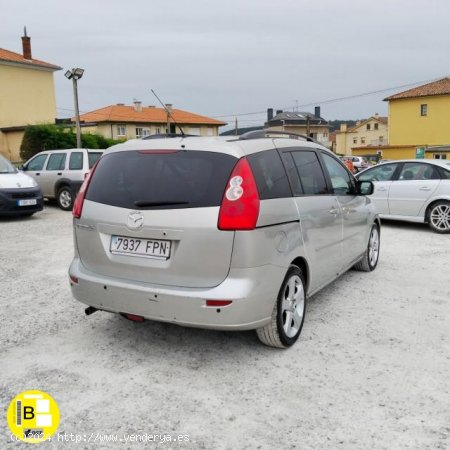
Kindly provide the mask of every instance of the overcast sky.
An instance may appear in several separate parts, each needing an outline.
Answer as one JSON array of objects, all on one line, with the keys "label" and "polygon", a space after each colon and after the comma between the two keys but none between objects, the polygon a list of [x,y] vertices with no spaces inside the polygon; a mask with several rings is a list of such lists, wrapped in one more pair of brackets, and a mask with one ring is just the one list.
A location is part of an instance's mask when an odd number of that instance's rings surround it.
[{"label": "overcast sky", "polygon": [[[406,89],[399,86],[450,76],[450,1],[446,0],[271,0],[190,0],[153,1],[149,0],[77,0],[72,2],[57,0],[0,0],[0,47],[21,53],[21,38],[25,24],[31,40],[33,57],[61,66],[65,69],[54,74],[59,118],[73,115],[73,99],[71,83],[64,77],[65,70],[74,67],[85,68],[85,73],[79,84],[80,111],[85,112],[116,103],[131,104],[135,98],[147,105],[158,104],[149,89],[154,89],[165,103],[173,103],[174,107],[232,122],[237,114],[240,126],[252,126],[264,122],[266,108],[313,111],[315,105],[321,106],[322,117],[329,120],[363,118],[375,114],[387,115],[387,103],[381,100],[387,96]],[[327,104],[328,100],[381,90],[389,88],[397,89]]]}]

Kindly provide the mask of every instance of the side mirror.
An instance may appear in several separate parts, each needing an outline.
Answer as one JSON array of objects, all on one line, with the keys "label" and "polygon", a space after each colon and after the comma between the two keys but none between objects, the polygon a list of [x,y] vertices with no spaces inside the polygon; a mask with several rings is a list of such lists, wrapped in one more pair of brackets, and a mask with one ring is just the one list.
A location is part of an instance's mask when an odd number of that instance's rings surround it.
[{"label": "side mirror", "polygon": [[360,195],[369,195],[373,194],[374,190],[374,185],[372,181],[368,180],[360,181],[359,179],[356,186],[357,188],[357,194]]}]

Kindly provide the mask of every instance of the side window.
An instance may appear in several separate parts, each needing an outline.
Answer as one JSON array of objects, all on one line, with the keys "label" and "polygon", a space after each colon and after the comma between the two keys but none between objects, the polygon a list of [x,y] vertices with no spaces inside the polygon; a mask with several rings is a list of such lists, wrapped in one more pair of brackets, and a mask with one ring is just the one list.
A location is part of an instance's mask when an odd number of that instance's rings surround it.
[{"label": "side window", "polygon": [[440,174],[442,179],[446,179],[450,180],[450,170],[446,170],[445,168],[440,168]]},{"label": "side window", "polygon": [[296,151],[292,152],[293,159],[299,176],[302,189],[304,195],[314,195],[329,194],[327,186],[323,172],[317,156],[314,151],[308,151]]},{"label": "side window", "polygon": [[45,161],[46,161],[48,155],[46,154],[42,154],[37,156],[28,163],[26,169],[30,171],[39,171],[43,169]]},{"label": "side window", "polygon": [[89,169],[91,169],[95,163],[99,160],[102,155],[102,153],[98,152],[89,152],[88,155],[89,165]]},{"label": "side window", "polygon": [[288,176],[294,196],[298,196],[303,194],[302,186],[301,186],[298,172],[296,167],[292,156],[292,152],[288,151],[282,152],[282,159],[287,172]]},{"label": "side window", "polygon": [[324,162],[330,177],[333,189],[336,195],[343,195],[350,194],[354,191],[353,186],[353,182],[351,177],[347,170],[337,161],[332,157],[324,153],[321,153]]},{"label": "side window", "polygon": [[440,179],[439,174],[437,170],[429,164],[417,163],[405,163],[400,173],[399,180],[419,180]]},{"label": "side window", "polygon": [[70,156],[69,165],[69,170],[82,170],[83,168],[83,153],[81,152],[72,152]]},{"label": "side window", "polygon": [[261,200],[268,199],[291,197],[292,196],[288,180],[282,162],[278,153],[276,150],[271,150],[253,154],[249,156],[247,156],[255,178]]},{"label": "side window", "polygon": [[63,170],[65,165],[66,154],[64,153],[56,153],[51,155],[47,163],[46,170],[52,171],[55,170]]},{"label": "side window", "polygon": [[384,164],[370,169],[361,174],[358,179],[362,181],[388,181],[392,180],[394,174],[398,166],[398,163],[394,163],[392,164]]}]

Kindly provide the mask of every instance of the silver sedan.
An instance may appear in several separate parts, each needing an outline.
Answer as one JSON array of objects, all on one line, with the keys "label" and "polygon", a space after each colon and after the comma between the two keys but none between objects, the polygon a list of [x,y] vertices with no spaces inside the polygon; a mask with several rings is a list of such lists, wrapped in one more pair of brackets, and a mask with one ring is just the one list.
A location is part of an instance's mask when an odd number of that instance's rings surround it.
[{"label": "silver sedan", "polygon": [[369,180],[374,182],[375,189],[371,199],[374,203],[379,213],[381,218],[407,221],[428,223],[432,230],[439,233],[450,233],[450,161],[442,160],[425,160],[399,160],[377,165],[361,172],[356,176],[360,180]]}]

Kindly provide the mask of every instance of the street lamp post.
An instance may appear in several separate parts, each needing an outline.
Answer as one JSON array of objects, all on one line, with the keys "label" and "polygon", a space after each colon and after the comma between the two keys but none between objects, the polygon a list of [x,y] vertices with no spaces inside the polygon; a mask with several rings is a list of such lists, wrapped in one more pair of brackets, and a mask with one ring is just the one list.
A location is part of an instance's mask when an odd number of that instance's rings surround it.
[{"label": "street lamp post", "polygon": [[78,68],[74,68],[71,70],[66,70],[65,77],[70,80],[71,78],[73,83],[74,101],[75,108],[76,128],[77,144],[77,148],[81,148],[81,135],[80,120],[78,102],[78,95],[77,82],[83,75],[85,69]]}]

